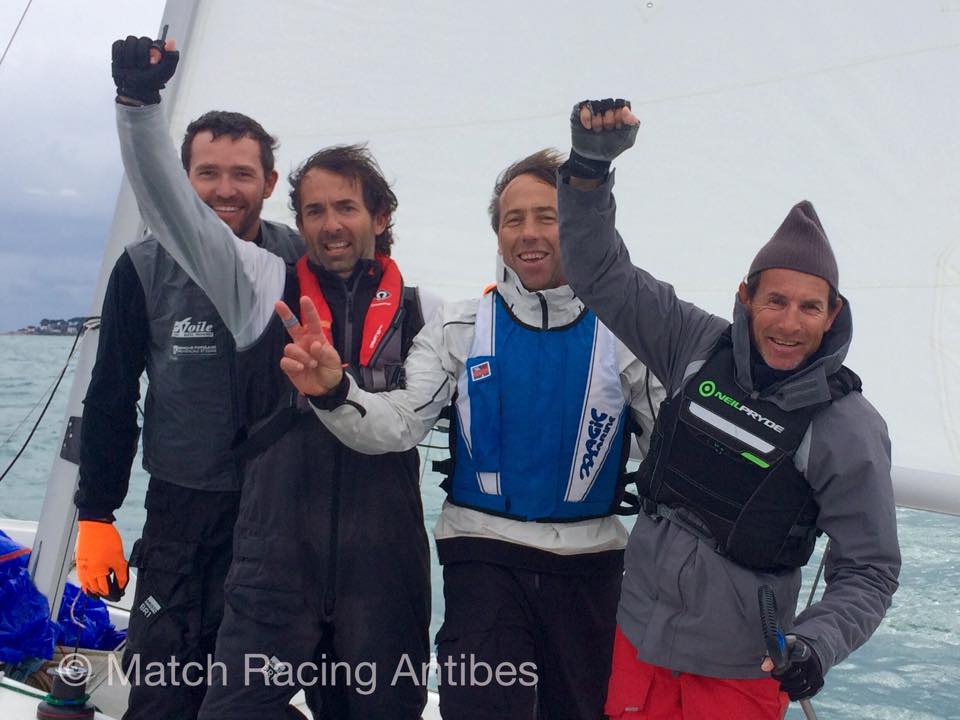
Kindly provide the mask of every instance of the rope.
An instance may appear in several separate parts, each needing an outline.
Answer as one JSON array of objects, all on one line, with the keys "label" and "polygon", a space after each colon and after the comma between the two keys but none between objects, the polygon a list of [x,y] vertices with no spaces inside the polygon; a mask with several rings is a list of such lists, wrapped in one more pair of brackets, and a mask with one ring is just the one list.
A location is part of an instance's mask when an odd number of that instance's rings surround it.
[{"label": "rope", "polygon": [[99,326],[99,316],[86,319],[74,339],[73,345],[54,385],[53,389],[33,427],[19,450],[0,476],[1,483],[17,462],[28,446],[54,398],[80,340],[87,330],[92,329]]},{"label": "rope", "polygon": [[23,12],[4,50],[2,55],[0,55],[0,66],[2,66],[4,60],[20,28],[33,0],[28,0]]},{"label": "rope", "polygon": [[434,430],[432,427],[427,438],[427,443],[418,445],[418,447],[422,447],[426,448],[420,470],[419,486],[420,484],[421,488],[426,470],[429,463],[429,459],[430,449],[436,447],[429,444],[432,439]]},{"label": "rope", "polygon": [[830,544],[831,540],[828,538],[820,563],[816,576],[812,585],[810,593],[807,602],[806,607],[809,608],[813,602],[814,596],[825,566],[825,561],[830,548]]},{"label": "rope", "polygon": [[40,406],[44,399],[51,390],[57,381],[53,380],[48,386],[18,424],[11,432],[5,440],[0,444],[0,448],[5,447],[17,434],[23,425],[27,423],[36,408]]}]

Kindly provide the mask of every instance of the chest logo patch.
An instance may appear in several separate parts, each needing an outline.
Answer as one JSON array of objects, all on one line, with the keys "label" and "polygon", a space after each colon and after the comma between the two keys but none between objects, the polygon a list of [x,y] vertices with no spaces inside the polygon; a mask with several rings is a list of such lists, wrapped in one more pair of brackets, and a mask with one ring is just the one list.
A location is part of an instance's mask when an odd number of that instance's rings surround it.
[{"label": "chest logo patch", "polygon": [[174,322],[171,337],[180,339],[214,338],[214,327],[213,323],[202,320],[193,321],[193,317],[188,317]]},{"label": "chest logo patch", "polygon": [[478,382],[490,378],[492,375],[492,370],[489,361],[485,361],[476,365],[471,368],[471,380],[474,382]]}]

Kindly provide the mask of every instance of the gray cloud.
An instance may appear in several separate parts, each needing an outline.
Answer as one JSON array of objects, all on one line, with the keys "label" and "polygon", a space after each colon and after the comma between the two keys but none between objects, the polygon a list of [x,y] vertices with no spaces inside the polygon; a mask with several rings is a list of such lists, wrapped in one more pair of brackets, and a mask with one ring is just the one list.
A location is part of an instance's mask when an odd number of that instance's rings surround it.
[{"label": "gray cloud", "polygon": [[[130,34],[153,34],[158,26],[163,4],[154,0],[97,0],[81,3],[33,3],[0,71],[0,153],[5,171],[0,176],[0,331],[6,331],[50,317],[83,315],[89,311],[105,238],[110,225],[121,173],[113,116],[114,91],[109,71],[109,49],[113,39]],[[5,0],[0,6],[0,47],[5,46],[27,2]]]}]

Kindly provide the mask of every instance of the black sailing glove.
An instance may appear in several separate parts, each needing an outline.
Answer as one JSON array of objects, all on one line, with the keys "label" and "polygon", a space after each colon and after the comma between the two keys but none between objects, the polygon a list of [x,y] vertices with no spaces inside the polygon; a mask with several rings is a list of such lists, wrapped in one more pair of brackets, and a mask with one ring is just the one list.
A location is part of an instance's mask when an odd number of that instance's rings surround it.
[{"label": "black sailing glove", "polygon": [[788,666],[781,672],[776,671],[772,672],[772,677],[780,682],[781,690],[787,693],[791,701],[798,701],[812,697],[823,688],[824,682],[822,667],[819,659],[808,643],[801,638],[794,635],[788,635],[785,637],[789,661]]},{"label": "black sailing glove", "polygon": [[587,179],[602,179],[606,177],[612,160],[634,144],[639,127],[638,125],[624,125],[618,129],[595,131],[584,127],[580,120],[580,111],[583,105],[589,104],[594,114],[601,114],[607,111],[631,106],[628,100],[607,98],[603,100],[595,101],[584,100],[573,107],[570,120],[571,124],[572,148],[567,167],[571,176]]},{"label": "black sailing glove", "polygon": [[[112,48],[112,75],[117,88],[118,98],[127,97],[148,104],[158,104],[161,98],[159,92],[174,74],[179,58],[179,51],[166,51],[159,42],[146,37],[129,36],[125,39],[114,41]],[[160,52],[160,62],[151,64],[150,59],[151,48]]]}]

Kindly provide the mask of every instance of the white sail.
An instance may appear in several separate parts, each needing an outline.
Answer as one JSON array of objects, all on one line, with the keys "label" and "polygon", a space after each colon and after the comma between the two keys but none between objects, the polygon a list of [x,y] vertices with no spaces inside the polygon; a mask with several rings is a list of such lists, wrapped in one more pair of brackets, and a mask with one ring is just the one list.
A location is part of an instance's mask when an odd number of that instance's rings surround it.
[{"label": "white sail", "polygon": [[[960,61],[960,15],[957,2],[918,0],[909,4],[844,0],[711,3],[648,1],[594,4],[541,0],[459,3],[425,0],[407,3],[306,1],[269,5],[251,0],[208,0],[200,4],[179,75],[179,98],[171,120],[174,138],[198,113],[214,107],[248,112],[281,138],[279,168],[283,173],[321,146],[367,140],[400,197],[396,254],[408,280],[434,288],[449,299],[474,295],[492,278],[495,239],[485,212],[494,177],[507,163],[543,146],[568,147],[567,115],[576,99],[614,95],[630,98],[643,122],[637,147],[618,162],[618,223],[636,261],[676,285],[681,295],[729,318],[735,289],[753,255],[796,201],[806,197],[816,205],[838,257],[841,289],[852,304],[856,333],[848,364],[862,376],[866,394],[886,418],[892,435],[898,499],[903,505],[960,513],[960,186],[957,123],[960,105],[950,74]],[[269,217],[290,220],[283,189],[265,208]]]},{"label": "white sail", "polygon": [[[618,223],[635,261],[676,285],[680,295],[729,318],[734,290],[755,252],[799,198],[814,201],[839,259],[841,289],[852,305],[856,330],[849,361],[890,426],[899,504],[960,514],[960,146],[956,129],[960,106],[952,71],[960,64],[960,0],[803,0],[708,2],[644,0],[589,4],[564,0],[489,0],[483,3],[298,0],[272,4],[257,0],[169,0],[165,16],[184,49],[178,77],[164,99],[177,143],[187,122],[209,108],[239,110],[257,118],[282,141],[277,168],[284,173],[321,146],[367,140],[400,197],[395,253],[409,282],[433,288],[449,299],[472,296],[493,279],[495,238],[485,211],[495,175],[510,162],[546,145],[567,149],[569,108],[579,98],[611,96],[630,97],[643,124],[636,148],[618,161]],[[32,559],[38,585],[57,603],[72,546],[74,465],[58,458]],[[126,187],[122,192],[93,308],[99,309],[106,276],[122,244],[135,236],[135,202]],[[90,340],[78,365],[68,415],[77,415],[95,344]],[[290,222],[283,182],[265,208],[270,218]],[[129,28],[138,35],[154,28]]]}]

